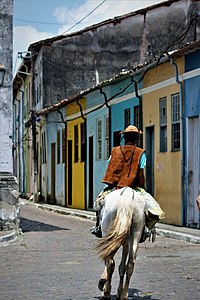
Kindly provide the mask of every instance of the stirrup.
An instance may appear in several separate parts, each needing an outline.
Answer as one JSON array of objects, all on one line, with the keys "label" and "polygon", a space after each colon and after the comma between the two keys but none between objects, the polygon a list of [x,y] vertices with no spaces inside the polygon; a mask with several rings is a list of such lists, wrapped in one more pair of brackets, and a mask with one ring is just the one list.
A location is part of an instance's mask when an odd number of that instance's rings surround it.
[{"label": "stirrup", "polygon": [[101,238],[102,236],[102,234],[101,227],[99,226],[95,227],[94,226],[91,230],[91,233],[95,235],[96,237]]},{"label": "stirrup", "polygon": [[145,242],[146,239],[149,239],[149,241],[155,242],[156,236],[156,230],[154,226],[151,230],[149,229],[145,226],[142,233],[139,243],[141,243]]}]

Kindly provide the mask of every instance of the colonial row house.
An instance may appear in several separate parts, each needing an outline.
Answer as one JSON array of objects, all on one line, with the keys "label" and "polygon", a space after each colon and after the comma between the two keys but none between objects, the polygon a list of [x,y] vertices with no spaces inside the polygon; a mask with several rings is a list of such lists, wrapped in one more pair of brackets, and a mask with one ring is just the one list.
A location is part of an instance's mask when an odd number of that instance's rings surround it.
[{"label": "colonial row house", "polygon": [[[199,227],[199,214],[194,200],[199,192],[199,121],[200,107],[198,99],[199,95],[199,55],[200,41],[185,43],[197,39],[197,22],[195,22],[195,31],[191,21],[191,10],[195,16],[199,4],[195,1],[176,1],[167,1],[144,10],[106,21],[70,35],[57,37],[32,44],[28,49],[31,54],[30,65],[24,60],[14,80],[15,91],[14,96],[16,113],[14,121],[16,125],[14,152],[22,153],[16,161],[16,172],[21,178],[21,192],[28,197],[33,194],[39,200],[67,207],[92,210],[94,200],[103,187],[101,180],[105,172],[111,148],[124,142],[119,132],[132,123],[144,132],[138,143],[147,150],[146,188],[161,205],[166,214],[165,222],[170,224]],[[134,28],[134,36],[136,37],[135,29],[145,24],[147,31],[135,47],[141,54],[133,59],[127,55],[124,36],[129,23],[129,29]],[[161,12],[167,33],[160,54],[158,50],[161,39],[152,39],[152,25],[155,21],[156,11]],[[176,40],[169,28],[175,20],[179,24],[184,25],[180,33],[175,32],[184,39]],[[145,62],[151,55],[146,56],[148,40],[153,40],[157,54],[154,59]],[[91,54],[84,53],[89,36],[91,36]],[[111,40],[120,43],[120,38],[125,50],[118,44],[112,45],[115,49],[109,48],[107,41]],[[65,60],[65,54],[72,59],[64,66],[59,59]],[[129,58],[126,62],[121,59],[121,51]],[[184,22],[174,15],[183,17],[184,11]],[[94,53],[95,58],[94,62],[89,62]],[[112,59],[106,55],[111,51]],[[32,90],[23,93],[28,87]],[[173,16],[170,22],[168,16]],[[142,44],[146,35],[146,42]],[[114,38],[118,33],[118,39]],[[184,42],[185,46],[180,47]],[[27,111],[22,107],[27,107]]]},{"label": "colonial row house", "polygon": [[165,222],[171,224],[199,227],[199,214],[195,200],[199,192],[199,117],[200,113],[199,92],[200,68],[199,64],[200,50],[200,41],[197,41],[169,54],[162,57],[159,61],[154,61],[129,71],[123,72],[111,79],[103,82],[68,99],[63,100],[56,104],[38,112],[37,144],[39,153],[38,157],[40,192],[46,202],[54,203],[72,208],[87,209],[92,209],[94,200],[103,187],[101,180],[104,175],[112,146],[118,145],[123,142],[118,133],[130,124],[134,124],[144,131],[140,141],[147,153],[146,182],[146,188],[156,199],[160,203],[166,214]]}]

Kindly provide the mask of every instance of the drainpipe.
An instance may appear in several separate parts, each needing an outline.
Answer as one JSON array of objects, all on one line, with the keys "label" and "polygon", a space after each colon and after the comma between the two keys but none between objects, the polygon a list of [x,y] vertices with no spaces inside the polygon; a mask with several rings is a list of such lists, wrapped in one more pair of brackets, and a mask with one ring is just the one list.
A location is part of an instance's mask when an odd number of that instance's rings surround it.
[{"label": "drainpipe", "polygon": [[111,137],[112,139],[111,134],[111,108],[109,104],[108,105],[108,100],[107,96],[105,92],[104,93],[101,86],[100,89],[100,94],[101,94],[103,95],[105,100],[105,104],[108,109],[109,121],[109,153],[111,153]]},{"label": "drainpipe", "polygon": [[187,216],[186,196],[186,190],[187,192],[185,181],[185,152],[184,148],[185,140],[185,133],[183,132],[184,128],[184,124],[183,105],[183,82],[179,80],[178,66],[177,65],[171,57],[170,62],[174,67],[176,83],[179,84],[180,88],[180,120],[181,120],[180,124],[180,128],[181,146],[181,191],[181,196],[183,205],[182,208],[182,222],[184,226],[186,224]]}]

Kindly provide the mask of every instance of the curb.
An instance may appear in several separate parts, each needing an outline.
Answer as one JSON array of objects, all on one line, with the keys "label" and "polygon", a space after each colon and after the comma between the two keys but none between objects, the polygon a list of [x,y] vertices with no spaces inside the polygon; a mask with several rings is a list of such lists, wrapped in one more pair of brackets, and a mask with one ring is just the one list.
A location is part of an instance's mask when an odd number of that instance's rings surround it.
[{"label": "curb", "polygon": [[163,236],[169,238],[180,240],[187,242],[198,244],[200,244],[200,237],[198,237],[188,234],[175,232],[170,230],[162,229],[160,229],[156,227],[156,233],[161,236]]},{"label": "curb", "polygon": [[38,208],[52,212],[53,212],[66,215],[70,215],[87,219],[94,221],[96,220],[96,218],[93,214],[89,215],[85,212],[83,211],[84,212],[77,211],[73,211],[69,209],[65,208],[64,209],[56,207],[49,205],[38,204],[30,203],[32,204]]},{"label": "curb", "polygon": [[[165,226],[169,226],[169,228],[162,228],[162,223],[157,223],[156,226],[156,233],[157,235],[179,240],[196,244],[200,244],[200,235],[198,236],[190,234],[191,233],[180,232],[180,227],[178,232],[177,230],[173,228],[174,226],[167,225],[165,223]],[[64,208],[52,205],[35,203],[27,201],[26,200],[25,204],[30,204],[35,206],[38,208],[52,212],[53,212],[65,215],[69,215],[83,218],[88,219],[93,221],[97,221],[96,220],[95,212],[87,211],[82,211],[74,209]]]},{"label": "curb", "polygon": [[0,237],[0,243],[4,243],[9,242],[15,240],[15,239],[17,235],[16,231],[13,231],[13,232],[7,235],[3,235],[5,236]]}]

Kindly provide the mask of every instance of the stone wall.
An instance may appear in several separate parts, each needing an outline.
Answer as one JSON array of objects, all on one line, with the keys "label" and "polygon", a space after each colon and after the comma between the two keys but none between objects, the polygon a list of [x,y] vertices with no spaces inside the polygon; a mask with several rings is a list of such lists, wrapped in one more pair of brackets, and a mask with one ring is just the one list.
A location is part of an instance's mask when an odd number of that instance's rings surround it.
[{"label": "stone wall", "polygon": [[0,3],[0,63],[4,65],[6,69],[5,76],[3,84],[0,88],[0,230],[18,229],[19,225],[19,212],[18,189],[18,185],[16,179],[12,174],[13,170],[12,149],[12,78],[12,66],[13,44],[13,0],[1,0]]}]

